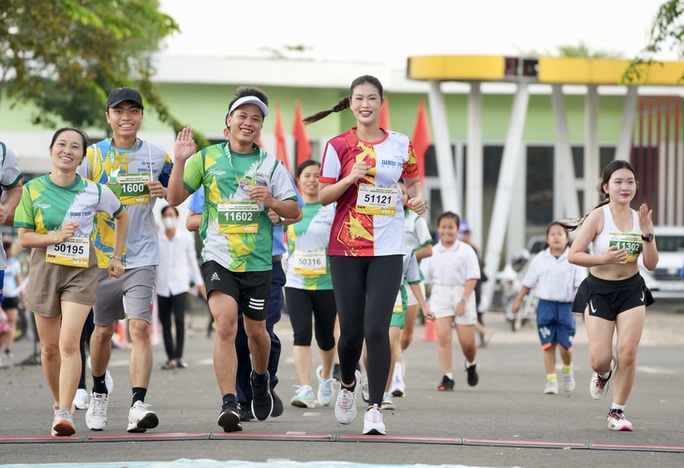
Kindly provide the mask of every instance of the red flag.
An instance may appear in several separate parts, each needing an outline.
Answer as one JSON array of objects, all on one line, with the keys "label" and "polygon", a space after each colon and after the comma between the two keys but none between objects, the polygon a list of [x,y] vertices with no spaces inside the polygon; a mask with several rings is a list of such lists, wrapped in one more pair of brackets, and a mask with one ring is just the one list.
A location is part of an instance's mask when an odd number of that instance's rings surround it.
[{"label": "red flag", "polygon": [[431,139],[429,121],[426,113],[424,100],[420,100],[417,118],[412,139],[412,142],[417,160],[420,179],[422,184],[424,183],[425,171],[425,155],[427,150],[430,145]]},{"label": "red flag", "polygon": [[280,107],[278,103],[276,103],[276,119],[275,128],[276,148],[275,155],[277,159],[284,163],[286,169],[291,173],[289,165],[289,159],[287,153],[285,137],[285,132]]},{"label": "red flag", "polygon": [[299,100],[295,100],[295,119],[293,133],[296,143],[296,165],[297,167],[303,162],[311,158],[312,149],[309,141],[307,137],[305,127],[302,121],[303,117],[302,116]]},{"label": "red flag", "polygon": [[386,130],[392,129],[391,128],[389,109],[389,101],[386,97],[384,100],[379,119],[379,127]]}]

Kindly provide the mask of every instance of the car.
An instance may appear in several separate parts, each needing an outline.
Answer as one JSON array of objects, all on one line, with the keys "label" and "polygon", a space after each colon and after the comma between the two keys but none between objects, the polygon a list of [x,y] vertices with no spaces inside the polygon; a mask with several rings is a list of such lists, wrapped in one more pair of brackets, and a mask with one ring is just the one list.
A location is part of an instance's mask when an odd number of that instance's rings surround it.
[{"label": "car", "polygon": [[659,261],[655,270],[651,272],[644,267],[641,256],[639,260],[640,272],[644,279],[647,286],[655,298],[670,299],[684,299],[684,281],[681,276],[684,259],[684,226],[656,226],[654,230],[659,254]]}]

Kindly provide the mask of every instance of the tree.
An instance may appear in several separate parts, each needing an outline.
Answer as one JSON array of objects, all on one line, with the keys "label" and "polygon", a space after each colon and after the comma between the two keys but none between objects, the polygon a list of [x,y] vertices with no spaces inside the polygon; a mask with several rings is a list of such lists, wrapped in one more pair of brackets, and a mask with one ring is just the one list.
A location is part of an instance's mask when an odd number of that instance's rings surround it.
[{"label": "tree", "polygon": [[623,82],[628,83],[641,80],[642,72],[657,62],[656,55],[666,50],[673,51],[680,57],[684,57],[684,0],[668,0],[660,6],[653,21],[646,47],[631,62],[623,77]]},{"label": "tree", "polygon": [[[31,118],[35,124],[54,126],[56,116],[76,126],[101,126],[106,129],[103,114],[108,92],[118,86],[133,86],[139,89],[150,107],[156,111],[161,121],[178,131],[184,126],[172,116],[151,79],[152,72],[151,59],[152,53],[159,50],[159,43],[164,37],[179,31],[177,23],[169,16],[158,11],[159,0],[4,0],[0,0],[0,99],[4,93],[13,100],[13,106],[20,102],[32,102],[40,110]],[[205,138],[199,135],[198,144],[206,143]]]}]

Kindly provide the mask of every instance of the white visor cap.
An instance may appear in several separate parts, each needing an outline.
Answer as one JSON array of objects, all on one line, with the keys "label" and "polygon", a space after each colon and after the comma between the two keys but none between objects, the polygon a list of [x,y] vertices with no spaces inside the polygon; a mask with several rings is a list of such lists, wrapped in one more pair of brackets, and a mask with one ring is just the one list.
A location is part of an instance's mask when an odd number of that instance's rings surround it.
[{"label": "white visor cap", "polygon": [[268,107],[260,99],[255,96],[244,96],[236,100],[232,105],[229,110],[229,116],[238,108],[244,105],[249,104],[253,104],[260,108],[265,118],[269,114]]}]

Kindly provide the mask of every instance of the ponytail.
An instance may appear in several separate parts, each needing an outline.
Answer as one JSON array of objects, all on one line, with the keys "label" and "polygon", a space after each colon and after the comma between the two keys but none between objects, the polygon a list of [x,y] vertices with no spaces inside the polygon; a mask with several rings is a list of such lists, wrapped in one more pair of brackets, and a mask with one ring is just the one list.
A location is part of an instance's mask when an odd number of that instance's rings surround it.
[{"label": "ponytail", "polygon": [[558,224],[569,232],[573,231],[580,227],[589,214],[598,208],[610,203],[610,199],[607,195],[604,200],[598,203],[591,211],[580,218],[566,218],[555,221],[551,224]]},{"label": "ponytail", "polygon": [[339,112],[348,109],[350,106],[350,101],[349,97],[344,97],[331,109],[319,112],[311,116],[307,117],[302,120],[305,125],[316,122],[326,117],[334,112]]}]

